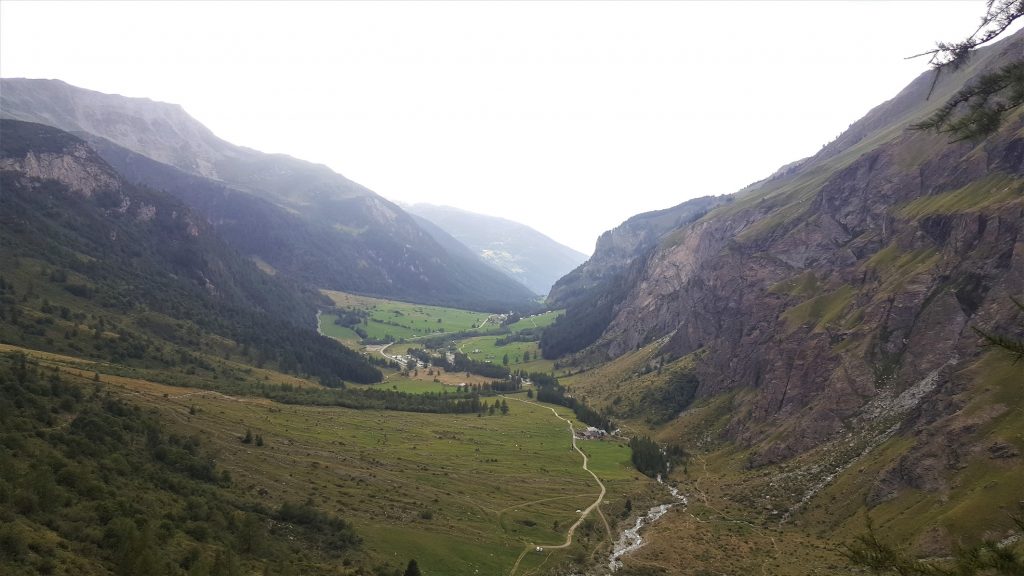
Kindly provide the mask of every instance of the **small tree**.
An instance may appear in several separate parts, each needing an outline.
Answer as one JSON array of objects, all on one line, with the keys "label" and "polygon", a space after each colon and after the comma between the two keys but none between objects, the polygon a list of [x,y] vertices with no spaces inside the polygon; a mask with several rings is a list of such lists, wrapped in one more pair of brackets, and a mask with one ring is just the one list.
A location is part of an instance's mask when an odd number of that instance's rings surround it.
[{"label": "small tree", "polygon": [[503,399],[500,406],[500,410],[503,415],[507,415],[509,411],[509,407],[506,400]]},{"label": "small tree", "polygon": [[409,560],[409,562],[403,576],[422,576],[422,574],[415,559]]},{"label": "small tree", "polygon": [[245,435],[242,440],[242,443],[247,444],[251,444],[253,441],[253,435],[251,429],[247,429]]}]

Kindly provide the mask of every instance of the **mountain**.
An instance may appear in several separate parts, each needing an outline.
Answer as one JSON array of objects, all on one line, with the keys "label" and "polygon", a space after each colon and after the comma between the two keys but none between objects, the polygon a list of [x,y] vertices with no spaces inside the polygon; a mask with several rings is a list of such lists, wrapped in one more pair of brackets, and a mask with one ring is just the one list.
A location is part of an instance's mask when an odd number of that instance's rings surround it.
[{"label": "mountain", "polygon": [[558,280],[551,289],[547,301],[548,307],[568,309],[568,314],[545,332],[542,340],[545,356],[551,358],[578,351],[593,343],[611,323],[614,306],[625,296],[623,291],[631,279],[635,281],[639,268],[665,235],[688,223],[698,220],[714,207],[728,201],[729,197],[702,197],[687,201],[672,208],[640,214],[630,218],[611,231],[605,232],[598,238],[595,251],[591,258]]},{"label": "mountain", "polygon": [[165,193],[127,182],[82,139],[45,125],[0,119],[0,240],[5,288],[16,284],[28,291],[7,303],[2,332],[5,341],[54,351],[135,365],[171,367],[198,362],[196,355],[218,350],[253,357],[291,372],[314,375],[333,385],[340,379],[361,382],[379,381],[382,375],[358,354],[318,335],[311,324],[322,297],[282,279],[269,276],[223,243],[206,222],[176,198]]},{"label": "mountain", "polygon": [[555,241],[528,226],[505,219],[466,211],[451,207],[426,204],[407,206],[408,211],[429,221],[468,247],[485,261],[526,286],[538,294],[547,294],[556,280],[585,261],[585,255]]},{"label": "mountain", "polygon": [[[688,443],[686,448],[742,461],[742,469],[722,467],[715,482],[734,504],[774,511],[783,523],[791,520],[828,534],[863,528],[864,515],[922,553],[942,554],[960,537],[972,542],[1013,528],[1004,510],[1018,510],[1019,487],[1024,481],[1020,371],[1003,352],[983,347],[973,328],[1020,338],[1024,319],[1013,302],[1024,291],[1024,109],[1007,113],[1000,131],[981,141],[951,142],[947,136],[910,128],[979,74],[1024,59],[1024,31],[976,53],[967,67],[941,75],[932,92],[933,72],[923,74],[891,100],[879,105],[820,151],[731,196],[690,211],[693,217],[651,230],[647,241],[634,240],[641,226],[622,226],[604,235],[590,261],[557,283],[548,301],[568,307],[566,316],[545,335],[545,354],[578,372],[572,387],[618,418],[642,420],[664,441]],[[597,302],[607,310],[607,323],[585,329]]]},{"label": "mountain", "polygon": [[[327,168],[280,154],[267,154],[225,142],[186,113],[180,106],[90,91],[55,80],[5,79],[0,80],[0,117],[46,124],[86,137],[106,159],[136,182],[181,196],[216,228],[225,227],[223,237],[236,249],[269,269],[318,287],[377,295],[412,301],[487,310],[531,308],[533,296],[529,290],[479,262],[454,259],[396,205]],[[259,228],[249,218],[258,215]]]}]

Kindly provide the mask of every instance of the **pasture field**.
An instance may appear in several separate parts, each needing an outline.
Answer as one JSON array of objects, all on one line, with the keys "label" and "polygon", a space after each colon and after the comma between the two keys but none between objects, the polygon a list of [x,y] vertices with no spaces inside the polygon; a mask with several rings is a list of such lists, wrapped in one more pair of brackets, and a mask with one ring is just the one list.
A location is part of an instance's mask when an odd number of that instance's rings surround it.
[{"label": "pasture field", "polygon": [[[440,333],[460,332],[474,329],[486,322],[491,314],[484,312],[478,312],[441,307],[415,304],[353,295],[341,292],[322,290],[338,307],[365,311],[370,315],[362,326],[369,338],[382,339],[389,337],[404,339],[434,335]],[[325,325],[322,318],[321,329]],[[333,324],[333,318],[329,321]]]},{"label": "pasture field", "polygon": [[514,332],[518,332],[525,329],[532,328],[543,328],[551,325],[558,316],[564,314],[565,310],[554,310],[523,318],[508,327]]},{"label": "pasture field", "polygon": [[[576,531],[572,547],[535,553],[532,547],[561,545],[579,513],[596,500],[600,487],[581,467],[582,458],[572,450],[567,424],[555,417],[547,406],[526,402],[524,393],[509,397],[510,415],[487,416],[350,410],[343,408],[276,404],[268,400],[169,385],[104,373],[99,365],[100,384],[107,392],[146,409],[156,410],[171,431],[199,437],[233,479],[230,488],[274,506],[283,501],[312,501],[317,507],[351,521],[364,539],[363,551],[372,558],[399,568],[414,557],[424,573],[452,575],[507,574],[521,555],[516,575],[545,574],[574,562],[602,561],[612,534],[626,524],[621,514],[627,496],[639,503],[659,488],[653,482],[628,468],[630,449],[619,440],[580,442],[609,492],[600,508],[611,527],[607,529],[596,511]],[[69,358],[47,355],[46,363],[78,377],[91,377],[92,365],[84,371]],[[267,442],[259,447],[239,441],[248,429]],[[572,411],[554,406],[561,416],[572,419]]]},{"label": "pasture field", "polygon": [[[501,336],[483,336],[469,338],[459,341],[458,346],[460,350],[471,358],[478,361],[490,361],[495,364],[502,364],[504,354],[509,354],[508,367],[513,370],[525,370],[529,372],[550,372],[553,367],[553,361],[542,359],[538,342],[513,342],[503,346],[497,346],[496,342]],[[530,362],[522,362],[523,352],[529,352],[531,358]]]},{"label": "pasture field", "polygon": [[336,324],[337,314],[321,313],[318,318],[319,328],[321,334],[341,341],[351,347],[358,347],[362,338],[350,328]]}]

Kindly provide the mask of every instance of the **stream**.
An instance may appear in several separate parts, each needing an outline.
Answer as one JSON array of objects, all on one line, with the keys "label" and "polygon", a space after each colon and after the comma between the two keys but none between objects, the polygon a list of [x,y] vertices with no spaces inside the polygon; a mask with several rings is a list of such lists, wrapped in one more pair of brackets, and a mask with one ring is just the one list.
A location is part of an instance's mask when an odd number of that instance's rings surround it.
[{"label": "stream", "polygon": [[608,565],[609,569],[614,572],[623,566],[621,557],[642,547],[644,542],[640,532],[642,528],[654,522],[663,516],[670,509],[677,504],[687,505],[687,499],[674,487],[665,485],[659,474],[657,478],[658,483],[666,486],[674,501],[650,508],[646,514],[637,518],[634,526],[623,531],[620,537],[614,546]]}]

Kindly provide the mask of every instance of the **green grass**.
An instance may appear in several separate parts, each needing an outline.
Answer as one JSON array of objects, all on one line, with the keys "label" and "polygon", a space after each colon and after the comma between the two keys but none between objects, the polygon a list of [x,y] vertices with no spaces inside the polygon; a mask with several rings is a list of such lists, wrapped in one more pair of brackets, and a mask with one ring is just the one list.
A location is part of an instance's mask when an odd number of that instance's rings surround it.
[{"label": "green grass", "polygon": [[397,339],[405,339],[472,330],[484,325],[484,329],[497,328],[493,321],[487,322],[491,314],[443,307],[423,305],[353,295],[324,289],[323,293],[330,297],[338,308],[362,310],[369,313],[369,317],[362,326],[369,338],[378,339],[390,337]]},{"label": "green grass", "polygon": [[940,257],[939,253],[933,249],[921,249],[903,253],[894,243],[875,253],[864,265],[874,270],[883,281],[881,294],[886,296],[900,291],[908,280],[920,274],[925,273],[932,269]]},{"label": "green grass", "polygon": [[932,196],[922,197],[896,208],[896,214],[904,218],[913,219],[936,214],[949,214],[976,211],[989,206],[1005,202],[1024,199],[1024,180],[1005,174],[993,174],[985,178],[974,182],[962,188]]},{"label": "green grass", "polygon": [[[159,413],[172,432],[200,436],[233,480],[230,490],[259,495],[271,507],[275,502],[312,500],[318,508],[351,521],[364,539],[363,549],[370,557],[398,568],[414,557],[425,573],[453,575],[506,574],[527,544],[551,545],[563,542],[567,528],[578,516],[575,511],[592,503],[600,488],[581,467],[582,458],[572,450],[566,423],[556,418],[547,406],[519,402],[524,393],[509,398],[510,415],[489,416],[362,411],[341,408],[285,405],[258,398],[234,397],[101,373],[100,385],[113,395]],[[585,442],[582,447],[593,457],[592,466],[600,475],[607,474],[608,498],[617,502],[648,489],[651,482],[624,468],[630,457],[629,449],[610,442]],[[527,554],[518,573],[559,568],[575,555],[589,556],[601,539],[583,539],[569,549]],[[91,379],[92,370],[83,371],[72,358],[43,353],[39,359],[70,374]],[[266,439],[263,447],[243,444],[238,440],[247,428]],[[408,390],[431,383],[396,380],[388,383]],[[571,410],[554,407],[564,417],[573,419]],[[95,364],[100,371],[110,366]]]},{"label": "green grass", "polygon": [[361,341],[361,337],[351,329],[345,326],[338,325],[333,322],[337,319],[337,315],[324,313],[319,316],[319,326],[321,333],[332,338],[347,342],[353,342],[357,343]]},{"label": "green grass", "polygon": [[538,328],[543,328],[552,324],[558,316],[564,315],[564,310],[555,310],[542,313],[537,315],[524,318],[508,326],[512,332],[518,332],[525,329]]},{"label": "green grass", "polygon": [[[489,361],[495,364],[502,364],[504,355],[508,353],[509,359],[508,368],[515,370],[525,370],[529,372],[549,372],[553,366],[553,361],[542,359],[538,342],[513,342],[504,346],[497,346],[496,341],[501,337],[491,336],[470,338],[460,341],[457,345],[460,350],[471,358],[478,361]],[[522,362],[524,352],[529,352],[531,358],[530,362]]]},{"label": "green grass", "polygon": [[808,270],[795,277],[782,281],[772,286],[769,290],[773,293],[802,297],[810,297],[820,292],[818,279],[812,270]]},{"label": "green grass", "polygon": [[810,322],[814,323],[816,329],[836,322],[851,303],[857,291],[851,286],[844,285],[835,290],[815,297],[785,311],[783,315],[789,330],[793,330],[803,324]]}]

